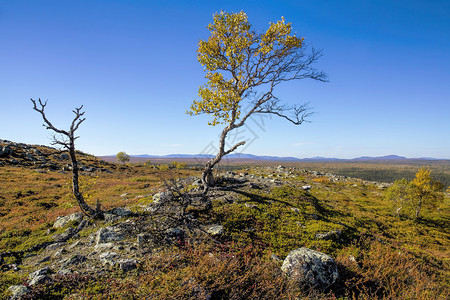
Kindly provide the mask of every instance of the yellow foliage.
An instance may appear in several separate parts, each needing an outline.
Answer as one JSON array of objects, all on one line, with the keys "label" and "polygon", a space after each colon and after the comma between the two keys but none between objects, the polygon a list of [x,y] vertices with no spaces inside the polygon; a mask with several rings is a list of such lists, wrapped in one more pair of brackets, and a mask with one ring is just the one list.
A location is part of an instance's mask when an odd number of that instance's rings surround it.
[{"label": "yellow foliage", "polygon": [[[245,92],[254,87],[268,82],[264,80],[270,71],[269,65],[277,62],[281,63],[288,55],[292,53],[291,49],[300,49],[303,45],[303,39],[291,34],[291,24],[285,22],[284,18],[275,23],[271,23],[266,32],[261,35],[252,30],[246,14],[242,11],[238,13],[229,13],[222,11],[213,17],[213,22],[207,26],[211,34],[207,40],[200,40],[198,46],[198,60],[208,72],[205,77],[208,81],[205,85],[200,86],[198,94],[200,100],[195,100],[187,113],[191,115],[208,114],[214,118],[208,124],[214,126],[218,124],[232,123],[240,118],[241,108],[241,102],[245,96]],[[224,77],[224,73],[229,73],[229,78]]]}]

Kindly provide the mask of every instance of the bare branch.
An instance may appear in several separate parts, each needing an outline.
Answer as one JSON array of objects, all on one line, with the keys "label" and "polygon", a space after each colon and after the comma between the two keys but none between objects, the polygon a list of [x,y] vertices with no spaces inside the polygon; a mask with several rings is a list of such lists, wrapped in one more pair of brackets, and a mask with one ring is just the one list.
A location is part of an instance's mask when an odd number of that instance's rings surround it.
[{"label": "bare branch", "polygon": [[[279,99],[274,97],[273,99],[260,109],[254,111],[254,113],[273,114],[283,118],[289,121],[295,125],[299,125],[305,122],[309,122],[307,118],[315,113],[310,111],[309,103],[301,105],[295,105],[291,107],[278,105]],[[290,112],[291,116],[287,116],[286,112]]]},{"label": "bare branch", "polygon": [[225,151],[223,156],[227,155],[228,154],[229,154],[234,151],[240,146],[244,145],[246,142],[244,141],[242,141],[236,144],[231,148],[229,150]]},{"label": "bare branch", "polygon": [[39,99],[40,108],[37,107],[36,102],[36,101],[30,98],[33,104],[33,109],[39,112],[41,115],[43,119],[45,124],[43,126],[47,129],[51,130],[64,135],[69,136],[69,133],[66,131],[58,129],[55,127],[53,125],[46,117],[45,112],[45,106],[47,105],[47,101],[43,102],[42,102],[40,98]]}]

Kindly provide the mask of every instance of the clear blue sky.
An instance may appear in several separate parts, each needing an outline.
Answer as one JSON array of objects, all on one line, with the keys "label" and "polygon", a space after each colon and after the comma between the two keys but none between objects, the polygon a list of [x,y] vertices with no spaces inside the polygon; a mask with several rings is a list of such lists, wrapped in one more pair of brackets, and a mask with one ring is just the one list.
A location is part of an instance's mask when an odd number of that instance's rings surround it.
[{"label": "clear blue sky", "polygon": [[0,0],[0,139],[36,144],[49,144],[51,134],[42,127],[40,115],[33,110],[29,98],[48,99],[47,115],[57,127],[68,128],[74,107],[84,104],[87,119],[80,127],[77,149],[96,155],[114,154],[122,150],[132,154],[160,154],[209,152],[208,147],[217,145],[220,127],[207,126],[208,116],[189,117],[185,112],[197,95],[198,87],[205,82],[203,68],[196,60],[197,42],[208,37],[207,24],[211,23],[213,14],[222,10],[233,12],[245,11],[256,30],[262,31],[282,16],[293,25],[294,30],[316,48],[323,48],[324,55],[318,66],[329,75],[330,82],[324,83],[302,80],[281,86],[277,94],[288,103],[310,103],[316,113],[311,119],[312,123],[296,126],[277,118],[256,121],[231,139],[243,137],[251,142],[243,152],[253,154],[304,157],[320,156],[350,158],[365,155],[377,156],[395,154],[411,157],[427,157],[450,158],[450,1],[425,0],[421,1],[115,1],[19,1]]}]

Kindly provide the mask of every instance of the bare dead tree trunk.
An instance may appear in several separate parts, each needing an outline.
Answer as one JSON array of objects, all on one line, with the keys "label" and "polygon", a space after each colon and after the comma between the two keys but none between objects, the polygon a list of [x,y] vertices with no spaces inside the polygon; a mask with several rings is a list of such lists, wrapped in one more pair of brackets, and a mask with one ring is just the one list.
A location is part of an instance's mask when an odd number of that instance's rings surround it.
[{"label": "bare dead tree trunk", "polygon": [[83,106],[74,109],[75,117],[72,123],[69,131],[62,130],[55,128],[47,118],[44,111],[47,101],[43,102],[39,99],[40,108],[38,108],[35,100],[31,99],[33,105],[33,109],[40,113],[44,121],[44,127],[49,130],[51,130],[61,135],[61,139],[55,136],[54,134],[52,144],[62,146],[67,150],[68,150],[71,161],[72,171],[72,189],[74,197],[75,197],[80,208],[84,214],[90,217],[103,219],[103,212],[98,202],[95,209],[91,208],[86,202],[79,188],[79,171],[75,148],[75,141],[78,137],[74,135],[79,126],[86,118],[82,118],[85,112],[81,110]]}]

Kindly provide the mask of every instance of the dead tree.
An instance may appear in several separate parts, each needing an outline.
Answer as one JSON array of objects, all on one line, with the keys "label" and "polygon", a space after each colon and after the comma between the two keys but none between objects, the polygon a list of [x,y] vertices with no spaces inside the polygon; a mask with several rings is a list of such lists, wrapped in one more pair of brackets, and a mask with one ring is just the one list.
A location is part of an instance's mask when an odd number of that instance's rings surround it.
[{"label": "dead tree", "polygon": [[91,208],[84,199],[79,187],[79,169],[76,157],[75,144],[75,140],[79,138],[79,136],[75,136],[75,132],[79,127],[81,123],[86,120],[82,116],[86,113],[82,111],[83,105],[73,110],[75,116],[68,131],[56,128],[47,118],[44,110],[48,101],[42,102],[39,97],[38,104],[39,102],[39,108],[35,100],[31,99],[33,105],[33,109],[40,113],[44,122],[43,126],[48,130],[50,130],[54,132],[51,144],[61,146],[67,150],[71,159],[72,175],[72,191],[75,198],[76,199],[81,210],[84,214],[92,218],[103,218],[103,212],[98,201],[95,208]]}]

